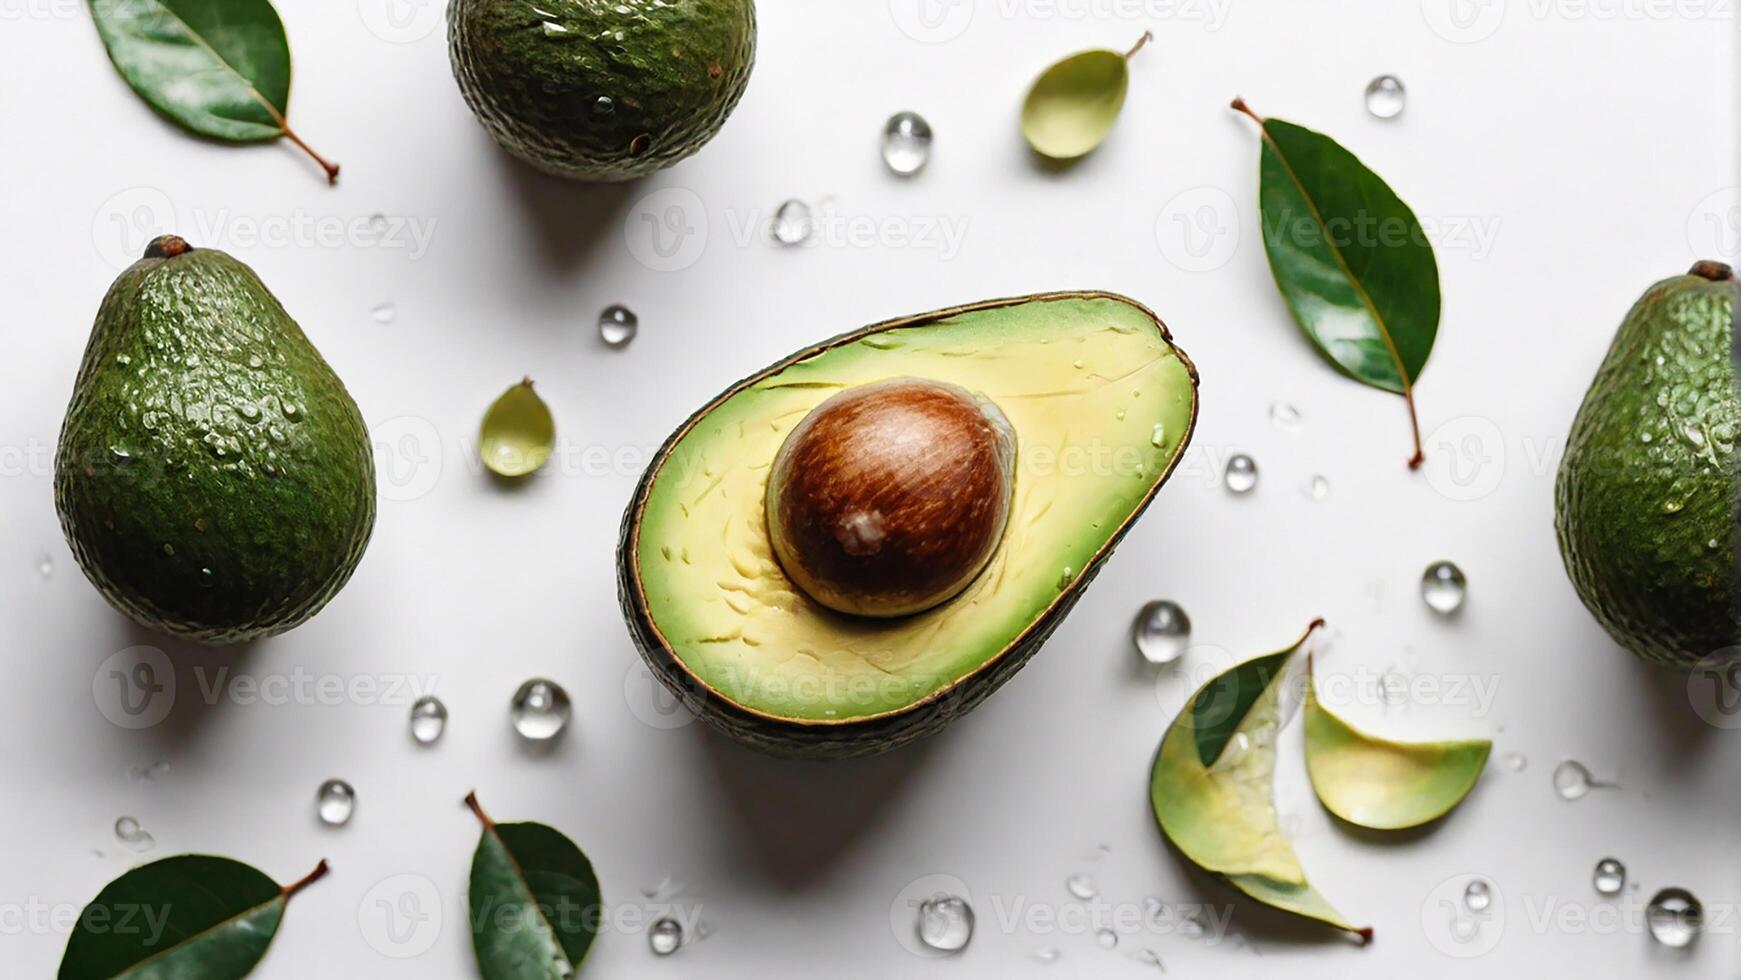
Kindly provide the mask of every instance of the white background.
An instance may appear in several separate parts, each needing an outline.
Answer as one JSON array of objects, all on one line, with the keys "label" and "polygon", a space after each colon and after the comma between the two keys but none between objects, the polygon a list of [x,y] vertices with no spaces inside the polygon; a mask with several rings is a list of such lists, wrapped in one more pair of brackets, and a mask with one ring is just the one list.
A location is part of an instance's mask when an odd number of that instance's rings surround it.
[{"label": "white background", "polygon": [[[193,140],[152,114],[110,68],[82,2],[0,0],[0,331],[0,557],[8,678],[0,688],[0,949],[12,977],[53,972],[74,911],[131,863],[188,850],[235,856],[289,881],[326,856],[334,874],[295,901],[259,977],[472,977],[463,892],[478,827],[459,801],[474,786],[497,818],[542,820],[570,834],[595,861],[608,899],[638,916],[641,889],[673,876],[712,935],[660,961],[636,932],[603,935],[586,969],[591,977],[1140,977],[1130,953],[1152,947],[1176,977],[1734,976],[1739,963],[1741,737],[1698,719],[1682,678],[1642,666],[1607,640],[1568,587],[1552,535],[1552,476],[1569,422],[1619,320],[1639,292],[1701,258],[1736,259],[1734,27],[1722,11],[1699,5],[1470,4],[1455,22],[1444,0],[1317,3],[963,0],[925,28],[913,0],[763,0],[758,65],[743,105],[704,153],[635,187],[586,188],[533,175],[495,150],[456,92],[435,0],[342,0],[282,4],[298,66],[291,122],[345,170],[335,190],[288,144],[236,149]],[[1157,309],[1201,369],[1203,415],[1192,454],[1039,658],[974,714],[929,743],[870,761],[799,765],[760,758],[661,711],[619,618],[612,578],[618,519],[647,451],[709,395],[796,347],[868,322],[983,298],[1067,288],[1119,290]],[[350,586],[311,624],[241,654],[194,650],[131,628],[81,577],[52,510],[50,452],[98,299],[151,232],[172,230],[254,265],[345,380],[381,441],[382,503],[373,544]],[[1324,669],[1368,682],[1345,716],[1391,735],[1494,737],[1495,761],[1466,805],[1441,826],[1403,841],[1358,837],[1332,825],[1305,789],[1297,748],[1284,752],[1280,792],[1314,881],[1350,918],[1376,926],[1370,949],[1257,909],[1187,871],[1156,832],[1147,802],[1147,766],[1164,724],[1215,665],[1280,647],[1320,614],[1337,630]],[[1255,131],[1225,106],[1237,93],[1259,110],[1331,133],[1375,167],[1439,234],[1445,318],[1419,394],[1431,465],[1411,475],[1403,403],[1335,375],[1298,335],[1272,285],[1257,235]],[[1099,153],[1063,174],[1033,165],[1015,125],[1024,86],[1049,61],[1084,47],[1127,47],[1146,28],[1157,41],[1137,59],[1124,120]],[[556,411],[566,454],[520,490],[504,491],[478,472],[474,428],[489,400],[528,372]],[[1218,943],[1140,927],[1104,951],[1068,917],[1070,873],[1092,873],[1107,903],[1139,909],[1145,896],[1233,910],[1233,934]],[[107,721],[94,693],[120,649],[159,646],[177,663],[174,708],[162,724],[134,732]],[[939,873],[971,890],[980,928],[965,955],[936,962],[909,953],[907,899]],[[1159,681],[1135,667],[1125,631],[1140,602],[1164,595],[1189,609],[1202,650]],[[569,737],[546,756],[519,748],[505,718],[512,690],[538,673],[565,683],[576,706]],[[1640,904],[1663,885],[1685,885],[1705,900],[1713,931],[1687,956],[1656,949],[1641,928]],[[824,227],[814,248],[780,251],[754,225],[791,196],[879,228],[867,242]],[[924,112],[938,132],[932,165],[910,182],[886,174],[876,152],[882,120],[904,107]],[[403,689],[322,698],[310,682],[435,685],[453,713],[445,739],[423,750],[407,738]],[[1453,941],[1443,905],[1472,873],[1490,878],[1504,907],[1473,944]],[[1420,570],[1446,556],[1468,571],[1471,597],[1459,618],[1437,619],[1417,597]],[[648,262],[649,216],[677,203],[706,228],[670,263]],[[358,787],[357,817],[339,831],[316,824],[314,788],[332,775]],[[1590,888],[1591,866],[1612,853],[1638,881],[1615,920]],[[1389,70],[1409,86],[1407,113],[1386,123],[1363,112],[1363,85]],[[617,301],[641,314],[641,336],[621,352],[596,340],[596,311]],[[1550,774],[1567,757],[1620,786],[1563,803]],[[1216,475],[1232,451],[1252,452],[1263,472],[1255,495],[1232,498]],[[394,235],[295,233],[296,220],[352,226],[380,212]],[[130,854],[110,829],[126,813],[156,836],[154,851]],[[1400,706],[1370,696],[1386,670],[1419,684]],[[251,703],[228,684],[246,675],[296,703]],[[1269,421],[1272,401],[1297,405],[1305,424],[1291,433]],[[382,903],[424,913],[390,932]],[[954,252],[923,227],[966,228]],[[1301,491],[1314,473],[1330,480],[1323,502]],[[148,782],[127,773],[161,760],[171,769]],[[434,233],[414,250],[403,221]]]}]

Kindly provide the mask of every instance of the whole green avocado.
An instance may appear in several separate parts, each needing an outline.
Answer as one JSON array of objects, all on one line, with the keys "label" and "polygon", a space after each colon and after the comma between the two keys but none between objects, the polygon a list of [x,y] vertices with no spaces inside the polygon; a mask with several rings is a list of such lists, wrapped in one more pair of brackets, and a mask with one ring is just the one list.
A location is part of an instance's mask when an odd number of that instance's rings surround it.
[{"label": "whole green avocado", "polygon": [[55,498],[63,531],[81,568],[113,606],[148,628],[207,644],[239,643],[289,630],[316,614],[350,578],[369,540],[375,517],[376,482],[370,440],[358,407],[302,331],[249,267],[221,251],[193,248],[176,236],[163,236],[114,282],[99,309],[61,432],[56,461]]},{"label": "whole green avocado", "polygon": [[623,181],[648,175],[694,154],[716,134],[745,91],[754,60],[756,32],[754,0],[554,0],[537,3],[496,0],[451,0],[448,13],[450,57],[463,97],[497,143],[517,157],[558,176],[591,181]]},{"label": "whole green avocado", "polygon": [[1737,284],[1727,264],[1699,261],[1688,274],[1652,285],[1623,322],[1574,422],[1556,484],[1556,520],[1562,556],[1574,586],[1587,607],[1619,644],[1649,662],[1684,668],[1741,657],[1741,536],[1736,533],[1741,510],[1741,458],[1736,445],[1741,428],[1741,393],[1737,392],[1735,305]]}]

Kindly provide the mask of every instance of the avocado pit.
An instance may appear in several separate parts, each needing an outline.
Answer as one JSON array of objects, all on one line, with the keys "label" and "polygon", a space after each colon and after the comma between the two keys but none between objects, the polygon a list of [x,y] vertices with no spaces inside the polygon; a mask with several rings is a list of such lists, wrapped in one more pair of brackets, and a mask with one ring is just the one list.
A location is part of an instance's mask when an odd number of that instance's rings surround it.
[{"label": "avocado pit", "polygon": [[838,393],[811,410],[786,438],[775,458],[767,485],[765,507],[770,544],[786,575],[816,602],[837,612],[870,617],[898,617],[927,610],[955,596],[982,572],[1001,541],[1011,508],[1016,442],[1013,428],[997,406],[957,385],[905,376],[858,386]]}]

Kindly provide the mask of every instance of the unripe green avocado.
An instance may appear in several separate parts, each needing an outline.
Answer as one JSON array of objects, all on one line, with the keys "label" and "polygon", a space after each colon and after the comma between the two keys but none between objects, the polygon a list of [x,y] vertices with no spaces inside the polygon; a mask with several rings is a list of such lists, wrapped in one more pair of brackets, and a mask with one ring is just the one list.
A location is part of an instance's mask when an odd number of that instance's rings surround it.
[{"label": "unripe green avocado", "polygon": [[1741,509],[1741,477],[1736,439],[1741,431],[1741,394],[1737,393],[1735,310],[1737,284],[1728,265],[1700,261],[1689,274],[1660,282],[1647,291],[1625,319],[1576,417],[1558,475],[1556,521],[1564,563],[1583,602],[1618,643],[1646,661],[1682,668],[1741,657],[1741,608],[1737,524]]},{"label": "unripe green avocado", "polygon": [[249,267],[220,251],[193,248],[176,236],[164,236],[116,280],[99,309],[61,433],[56,460],[55,497],[63,531],[81,568],[112,605],[146,627],[202,643],[238,643],[289,630],[316,614],[350,578],[367,545],[375,517],[376,482],[370,440],[357,405],[308,339]]},{"label": "unripe green avocado", "polygon": [[496,0],[451,0],[448,13],[450,57],[463,97],[498,144],[517,157],[558,176],[591,181],[621,181],[645,176],[690,156],[713,138],[744,92],[754,62],[756,38],[754,0],[547,0],[537,3]]}]

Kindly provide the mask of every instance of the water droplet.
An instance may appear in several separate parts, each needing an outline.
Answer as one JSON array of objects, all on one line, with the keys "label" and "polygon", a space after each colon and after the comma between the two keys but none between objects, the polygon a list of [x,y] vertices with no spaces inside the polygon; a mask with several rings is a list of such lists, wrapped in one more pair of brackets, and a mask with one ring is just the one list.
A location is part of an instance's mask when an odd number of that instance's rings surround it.
[{"label": "water droplet", "polygon": [[376,213],[370,216],[368,220],[368,224],[371,230],[377,234],[383,233],[387,231],[389,226],[388,220],[384,214]]},{"label": "water droplet", "polygon": [[933,130],[925,119],[914,112],[901,111],[888,118],[883,135],[882,156],[890,171],[901,176],[911,176],[923,168],[928,161],[933,141]]},{"label": "water droplet", "polygon": [[1680,888],[1668,888],[1660,891],[1653,897],[1646,909],[1648,927],[1654,939],[1665,946],[1681,948],[1690,944],[1702,930],[1704,917],[1702,904],[1689,892]]},{"label": "water droplet", "polygon": [[342,826],[348,823],[352,816],[355,808],[355,793],[350,783],[337,779],[330,779],[321,784],[317,792],[317,814],[322,823],[332,826]]},{"label": "water droplet", "polygon": [[1057,962],[1061,957],[1061,951],[1056,948],[1049,947],[1038,950],[1031,954],[1029,958],[1040,963],[1049,964]]},{"label": "water droplet", "polygon": [[1505,755],[1503,759],[1503,763],[1506,768],[1512,772],[1517,773],[1523,772],[1527,768],[1528,762],[1527,757],[1520,753],[1512,752]]},{"label": "water droplet", "polygon": [[1467,587],[1466,577],[1459,567],[1448,561],[1439,561],[1428,566],[1422,577],[1421,588],[1422,597],[1428,606],[1440,615],[1448,615],[1457,611],[1465,602]]},{"label": "water droplet", "polygon": [[1101,928],[1096,931],[1095,936],[1096,942],[1103,948],[1110,949],[1114,948],[1118,945],[1119,939],[1118,935],[1110,929],[1106,928]]},{"label": "water droplet", "polygon": [[53,557],[47,553],[43,553],[37,560],[36,569],[39,575],[45,580],[51,579],[53,572]]},{"label": "water droplet", "polygon": [[123,353],[116,355],[116,363],[122,366],[127,366],[131,364],[131,359],[130,355]]},{"label": "water droplet", "polygon": [[257,355],[250,355],[247,361],[248,367],[255,370],[261,369],[264,363],[263,359]]},{"label": "water droplet", "polygon": [[1301,412],[1294,406],[1284,402],[1275,402],[1270,405],[1270,417],[1273,424],[1279,429],[1286,431],[1295,431],[1300,428],[1302,421]]},{"label": "water droplet", "polygon": [[1146,948],[1134,952],[1130,955],[1132,960],[1141,964],[1154,967],[1165,973],[1165,966],[1160,956],[1152,950]]},{"label": "water droplet", "polygon": [[435,696],[423,696],[416,700],[411,708],[409,725],[411,735],[416,742],[426,745],[434,743],[442,736],[448,717],[448,711],[443,703]]},{"label": "water droplet", "polygon": [[1330,485],[1328,479],[1321,475],[1314,475],[1308,485],[1308,495],[1314,500],[1325,500],[1330,494]]},{"label": "water droplet", "polygon": [[786,246],[797,246],[810,239],[814,226],[813,216],[811,207],[801,200],[789,199],[781,204],[775,212],[770,230],[773,239],[779,244]]},{"label": "water droplet", "polygon": [[638,316],[632,311],[621,305],[611,305],[601,312],[598,319],[599,334],[604,343],[613,348],[621,348],[633,340],[638,332]]},{"label": "water droplet", "polygon": [[660,956],[672,955],[682,944],[683,936],[682,926],[675,920],[668,917],[662,917],[651,924],[648,930],[649,947],[654,954]]},{"label": "water droplet", "polygon": [[1151,431],[1150,442],[1152,447],[1159,448],[1165,447],[1166,439],[1166,432],[1164,424],[1160,423],[1156,423]]},{"label": "water droplet", "polygon": [[1251,492],[1258,483],[1258,471],[1257,464],[1250,456],[1243,454],[1236,454],[1228,459],[1224,473],[1224,479],[1227,489],[1236,494],[1242,495]]},{"label": "water droplet", "polygon": [[600,95],[594,101],[591,108],[592,113],[596,116],[604,117],[612,115],[615,110],[615,102],[611,97],[604,95]]},{"label": "water droplet", "polygon": [[120,842],[133,844],[148,836],[137,819],[130,816],[121,816],[114,823],[114,834]]},{"label": "water droplet", "polygon": [[525,739],[541,742],[555,738],[564,731],[572,713],[571,702],[565,690],[553,681],[537,678],[524,682],[511,701],[510,716],[514,728]]},{"label": "water droplet", "polygon": [[1401,114],[1406,105],[1406,91],[1401,81],[1393,75],[1381,75],[1371,80],[1365,90],[1365,106],[1374,117],[1382,119],[1391,119]]},{"label": "water droplet", "polygon": [[1150,663],[1159,665],[1173,662],[1186,650],[1190,637],[1191,625],[1188,615],[1178,604],[1168,600],[1157,600],[1144,604],[1132,625],[1132,640],[1141,655]]},{"label": "water droplet", "polygon": [[1066,881],[1066,889],[1075,898],[1086,901],[1096,898],[1099,894],[1097,886],[1092,877],[1083,873],[1076,873],[1068,877]]},{"label": "water droplet", "polygon": [[1553,784],[1556,792],[1562,799],[1570,801],[1580,799],[1587,795],[1593,786],[1593,780],[1590,772],[1585,766],[1574,760],[1565,760],[1558,765],[1553,774]]},{"label": "water droplet", "polygon": [[1190,938],[1197,938],[1202,936],[1205,931],[1204,925],[1194,911],[1186,911],[1180,915],[1179,927],[1182,934]]},{"label": "water droplet", "polygon": [[1466,887],[1463,900],[1466,908],[1473,912],[1480,912],[1486,910],[1490,905],[1492,900],[1491,887],[1484,879],[1474,879]]},{"label": "water droplet", "polygon": [[375,306],[371,312],[372,319],[377,323],[385,325],[395,321],[397,313],[395,304],[388,302],[384,302]]},{"label": "water droplet", "polygon": [[1623,890],[1626,881],[1627,871],[1622,862],[1614,858],[1603,858],[1595,867],[1593,878],[1593,886],[1598,893],[1607,896],[1617,895]]},{"label": "water droplet", "polygon": [[284,401],[281,407],[281,411],[285,419],[293,422],[298,421],[301,417],[301,408],[294,403],[289,401]]},{"label": "water droplet", "polygon": [[918,938],[928,948],[942,952],[958,952],[967,946],[974,932],[975,918],[971,906],[964,900],[956,896],[939,894],[920,903],[916,925]]}]

